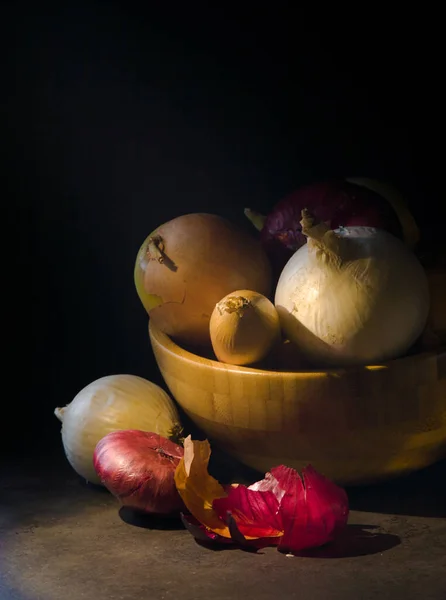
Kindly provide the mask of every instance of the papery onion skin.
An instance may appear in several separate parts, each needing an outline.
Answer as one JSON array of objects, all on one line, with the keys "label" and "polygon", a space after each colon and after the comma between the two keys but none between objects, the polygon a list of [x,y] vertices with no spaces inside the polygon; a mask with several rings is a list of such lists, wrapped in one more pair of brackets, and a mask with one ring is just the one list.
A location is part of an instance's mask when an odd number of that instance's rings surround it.
[{"label": "papery onion skin", "polygon": [[283,533],[282,528],[282,524],[279,512],[279,502],[276,496],[271,490],[265,491],[255,491],[242,485],[230,489],[227,497],[223,498],[215,499],[212,504],[220,519],[225,522],[227,513],[231,513],[236,522],[238,529],[242,535],[256,538],[271,537],[275,538],[280,537]]},{"label": "papery onion skin", "polygon": [[192,534],[196,541],[203,545],[209,546],[238,547],[251,551],[256,551],[264,548],[278,545],[280,541],[280,537],[246,538],[241,532],[232,514],[228,512],[225,517],[227,525],[231,534],[230,538],[224,537],[215,533],[203,525],[189,513],[181,514],[181,519],[186,529]]},{"label": "papery onion skin", "polygon": [[227,495],[225,488],[213,477],[209,474],[208,468],[211,452],[210,443],[206,440],[200,441],[192,439],[190,434],[184,441],[184,455],[175,472],[175,481],[177,489],[188,511],[207,528],[220,535],[227,538],[231,537],[230,532],[226,524],[220,520],[212,505],[213,500]]},{"label": "papery onion skin", "polygon": [[322,242],[311,239],[293,255],[281,273],[276,289],[275,302],[284,332],[308,359],[317,366],[339,366],[362,365],[385,361],[404,355],[420,336],[424,328],[429,310],[429,290],[425,271],[414,254],[399,239],[385,231],[374,228],[348,227],[336,231],[330,239],[342,245],[342,258],[331,251]]},{"label": "papery onion skin", "polygon": [[303,469],[301,477],[294,469],[282,465],[271,469],[271,474],[285,492],[280,502],[280,513],[284,533],[277,548],[283,552],[297,553],[302,550],[319,547],[333,540],[336,536],[347,525],[349,514],[349,504],[347,495],[345,491],[319,473],[310,465]]},{"label": "papery onion skin", "polygon": [[211,316],[209,329],[212,346],[217,359],[221,362],[237,365],[251,365],[264,359],[280,341],[281,330],[279,316],[273,303],[263,295],[251,290],[237,290],[227,295],[216,304]]},{"label": "papery onion skin", "polygon": [[294,469],[279,465],[266,474],[265,478],[247,487],[241,484],[222,486],[207,472],[210,455],[210,446],[207,440],[197,441],[188,436],[184,442],[184,456],[176,470],[175,477],[177,488],[189,512],[183,519],[186,527],[196,539],[202,542],[233,543],[254,548],[278,545],[281,550],[294,552],[324,544],[332,540],[346,526],[349,516],[349,503],[346,491],[318,473],[310,464],[302,470],[302,477]]},{"label": "papery onion skin", "polygon": [[267,296],[272,292],[271,265],[259,241],[252,235],[228,220],[217,215],[204,213],[194,213],[180,216],[160,226],[144,241],[137,255],[134,273],[135,285],[141,301],[157,328],[181,344],[196,347],[210,347],[209,325],[210,317],[216,303],[227,294],[236,289],[251,289]]},{"label": "papery onion skin", "polygon": [[[326,478],[309,465],[303,469],[301,475],[294,469],[281,465],[271,469],[264,479],[246,488],[242,484],[231,490],[226,498],[214,500],[213,505],[222,519],[231,517],[233,524],[237,529],[237,539],[247,535],[260,535],[264,545],[277,545],[279,551],[297,554],[303,550],[322,546],[334,540],[347,524],[349,516],[349,501],[345,490]],[[231,530],[231,538],[235,537]]]},{"label": "papery onion skin", "polygon": [[221,536],[206,527],[199,521],[189,513],[181,514],[181,519],[185,527],[193,536],[196,540],[202,543],[209,544],[213,543],[225,545],[232,545],[234,541],[230,538]]},{"label": "papery onion skin", "polygon": [[167,438],[181,429],[179,413],[173,401],[167,393],[157,385],[141,377],[125,374],[106,376],[92,382],[80,391],[70,404],[62,408],[55,408],[55,414],[62,423],[62,441],[66,456],[73,469],[82,477],[93,484],[101,484],[93,465],[93,456],[96,445],[106,435],[115,430],[136,429],[155,432]]},{"label": "papery onion skin", "polygon": [[135,430],[124,430],[110,433],[100,440],[95,449],[93,463],[96,471],[103,485],[120,501],[123,506],[149,514],[164,515],[171,515],[178,514],[184,509],[184,505],[177,491],[174,478],[175,470],[184,454],[183,448],[169,440],[157,434]]}]

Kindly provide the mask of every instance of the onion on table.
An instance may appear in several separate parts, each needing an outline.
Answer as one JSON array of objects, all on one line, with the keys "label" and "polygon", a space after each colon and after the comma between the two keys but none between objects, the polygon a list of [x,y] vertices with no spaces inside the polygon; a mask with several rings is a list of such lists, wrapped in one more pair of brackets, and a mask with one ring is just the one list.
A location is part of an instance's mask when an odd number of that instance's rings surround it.
[{"label": "onion on table", "polygon": [[55,414],[62,423],[62,442],[67,459],[77,473],[91,483],[102,484],[93,465],[93,456],[97,443],[110,432],[129,429],[138,429],[158,434],[168,438],[177,439],[181,432],[181,427],[179,413],[172,399],[161,387],[141,377],[123,374],[106,376],[94,381],[81,390],[67,406],[55,408]]},{"label": "onion on table", "polygon": [[216,303],[227,294],[237,289],[250,289],[267,296],[271,293],[272,280],[270,263],[259,241],[253,236],[229,221],[217,215],[202,213],[196,213],[180,216],[160,226],[144,241],[137,255],[134,273],[135,284],[139,297],[149,316],[158,328],[178,342],[193,347],[210,347],[209,322]]},{"label": "onion on table", "polygon": [[366,365],[391,359],[404,355],[419,338],[426,324],[430,304],[428,283],[425,271],[413,252],[400,240],[386,231],[369,227],[348,227],[332,230],[324,223],[318,222],[308,210],[302,210],[302,232],[309,240],[290,259],[281,273],[276,289],[275,302],[285,334],[309,360],[319,366]]},{"label": "onion on table", "polygon": [[95,470],[102,483],[120,502],[125,507],[145,513],[159,515],[175,515],[185,508],[176,487],[174,477],[176,469],[184,454],[183,447],[157,434],[138,430],[113,431],[100,440],[95,449],[93,460]]}]

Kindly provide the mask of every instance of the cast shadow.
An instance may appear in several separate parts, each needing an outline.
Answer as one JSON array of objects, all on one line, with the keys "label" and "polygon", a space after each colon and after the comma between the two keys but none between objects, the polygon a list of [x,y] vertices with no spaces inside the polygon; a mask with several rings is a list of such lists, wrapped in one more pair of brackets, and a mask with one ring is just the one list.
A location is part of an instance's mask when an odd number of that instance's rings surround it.
[{"label": "cast shadow", "polygon": [[351,487],[346,489],[349,499],[350,509],[358,511],[407,516],[438,518],[446,518],[446,459],[431,466],[408,475],[377,484]]},{"label": "cast shadow", "polygon": [[125,523],[136,527],[153,530],[162,530],[171,531],[184,529],[184,527],[179,516],[153,515],[147,514],[125,507],[121,507],[118,512],[119,516]]},{"label": "cast shadow", "polygon": [[[352,524],[347,526],[336,538],[334,541],[321,547],[301,551],[294,554],[296,557],[315,558],[320,559],[349,558],[380,554],[393,548],[401,544],[400,538],[396,535],[377,531],[378,527],[373,525]],[[269,545],[267,541],[262,545],[256,547],[214,542],[204,539],[199,539],[195,538],[195,542],[199,545],[209,550],[216,552],[230,550],[239,550],[251,553],[264,554],[264,551]],[[281,550],[282,553],[286,553],[286,550]]]},{"label": "cast shadow", "polygon": [[255,549],[246,548],[239,546],[235,544],[227,544],[227,545],[217,542],[208,542],[196,539],[193,541],[199,546],[209,551],[216,552],[229,551],[233,551],[237,550],[245,551],[253,553],[256,553]]},{"label": "cast shadow", "polygon": [[382,553],[391,549],[401,544],[400,538],[396,535],[377,531],[378,527],[373,525],[353,524],[347,526],[338,536],[334,541],[322,547],[307,550],[296,553],[296,556],[302,557],[326,559],[341,558],[348,558],[364,556]]}]

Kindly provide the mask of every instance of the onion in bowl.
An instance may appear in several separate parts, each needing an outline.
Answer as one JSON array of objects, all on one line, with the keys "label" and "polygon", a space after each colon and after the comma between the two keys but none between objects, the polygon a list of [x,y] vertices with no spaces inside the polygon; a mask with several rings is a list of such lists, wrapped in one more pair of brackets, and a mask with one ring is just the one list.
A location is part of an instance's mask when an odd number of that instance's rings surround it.
[{"label": "onion in bowl", "polygon": [[258,240],[225,218],[213,214],[197,213],[180,216],[157,228],[143,243],[137,256],[134,273],[135,283],[138,295],[148,314],[158,328],[178,342],[195,347],[210,347],[209,323],[212,312],[217,302],[227,294],[238,289],[250,289],[269,297],[272,285],[270,262]]},{"label": "onion in bowl", "polygon": [[249,208],[245,209],[246,216],[260,232],[261,241],[272,263],[277,278],[293,253],[306,243],[306,237],[302,231],[300,222],[302,209],[308,208],[315,217],[333,229],[343,226],[367,226],[383,229],[405,241],[409,247],[414,248],[420,237],[417,225],[400,192],[388,184],[368,178],[343,178],[312,183],[301,187],[289,194],[275,205],[266,217]]},{"label": "onion in bowl", "polygon": [[425,271],[413,252],[400,240],[386,231],[368,227],[347,227],[332,231],[325,223],[319,222],[305,209],[302,213],[302,230],[309,240],[290,259],[281,273],[275,295],[275,305],[280,316],[282,328],[288,338],[293,341],[307,359],[319,366],[341,366],[371,364],[403,356],[420,336],[425,326],[429,310],[429,288]]},{"label": "onion in bowl", "polygon": [[280,341],[281,332],[279,317],[273,303],[263,295],[251,290],[237,290],[226,296],[216,304],[210,320],[210,336],[214,352],[219,361],[230,364],[245,365],[256,363],[264,359]]}]

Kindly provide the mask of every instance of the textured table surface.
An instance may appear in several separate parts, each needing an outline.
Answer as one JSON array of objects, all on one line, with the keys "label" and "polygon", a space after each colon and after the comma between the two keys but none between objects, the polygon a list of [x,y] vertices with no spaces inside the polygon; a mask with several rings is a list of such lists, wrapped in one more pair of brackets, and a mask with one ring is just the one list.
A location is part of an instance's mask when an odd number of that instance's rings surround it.
[{"label": "textured table surface", "polygon": [[177,600],[245,598],[263,599],[278,598],[326,600],[419,598],[441,600],[446,599],[446,462],[407,478],[383,485],[349,490],[352,512],[346,535],[335,544],[307,556],[290,558],[270,548],[255,554],[235,549],[213,550],[200,546],[179,523],[137,518],[121,509],[115,500],[104,490],[86,485],[76,476],[63,459],[58,458],[2,466],[0,486],[0,600],[96,600],[173,599]]}]

